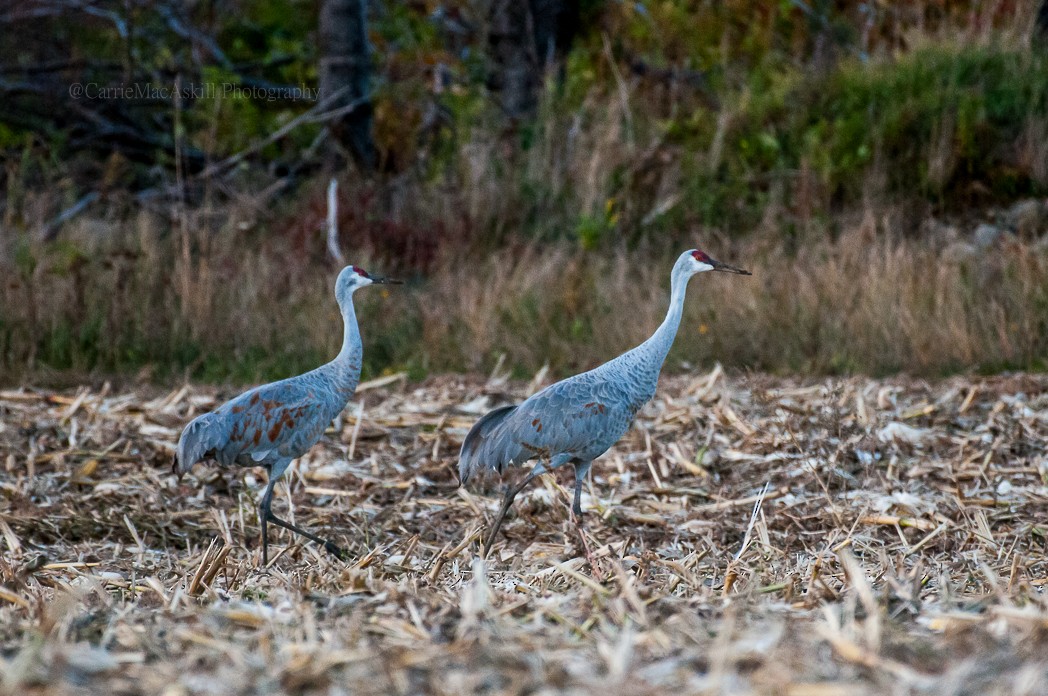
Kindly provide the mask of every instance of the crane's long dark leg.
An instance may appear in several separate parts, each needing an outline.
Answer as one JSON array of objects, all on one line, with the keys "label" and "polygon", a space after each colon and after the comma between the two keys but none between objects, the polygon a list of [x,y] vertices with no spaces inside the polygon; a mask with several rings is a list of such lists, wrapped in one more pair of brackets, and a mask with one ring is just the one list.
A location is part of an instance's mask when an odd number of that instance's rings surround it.
[{"label": "crane's long dark leg", "polygon": [[575,484],[572,511],[581,526],[582,519],[581,498],[582,487],[584,480],[590,469],[592,461],[588,462],[575,464]]},{"label": "crane's long dark leg", "polygon": [[581,541],[585,555],[592,571],[598,580],[602,580],[602,574],[593,557],[585,532],[583,522],[583,515],[581,507],[581,493],[584,480],[592,464],[591,462],[575,463],[575,477],[576,479],[571,514]]},{"label": "crane's long dark leg", "polygon": [[270,522],[307,538],[321,545],[328,551],[340,559],[344,558],[344,553],[338,546],[297,526],[276,517],[271,510],[271,504],[274,487],[277,479],[272,477],[259,504],[259,512],[263,553],[263,567],[268,566],[268,542],[267,523]]},{"label": "crane's long dark leg", "polygon": [[540,472],[531,471],[517,486],[508,487],[504,496],[501,508],[490,530],[488,538],[482,553],[482,558],[486,558],[492,546],[506,514],[511,506],[513,501],[517,494],[527,486]]},{"label": "crane's long dark leg", "polygon": [[271,515],[270,507],[273,490],[276,480],[271,476],[258,507],[261,532],[262,558],[262,568],[268,567],[268,522]]}]

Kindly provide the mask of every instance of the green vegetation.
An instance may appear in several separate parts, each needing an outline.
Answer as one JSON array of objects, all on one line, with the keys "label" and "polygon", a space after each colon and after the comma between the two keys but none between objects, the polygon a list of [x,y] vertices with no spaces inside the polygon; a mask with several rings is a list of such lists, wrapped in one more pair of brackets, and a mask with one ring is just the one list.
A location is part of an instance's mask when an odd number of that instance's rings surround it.
[{"label": "green vegetation", "polygon": [[[1043,126],[1048,109],[1048,61],[1029,52],[993,46],[968,47],[952,43],[921,48],[897,59],[868,64],[848,60],[828,75],[813,79],[800,74],[782,74],[742,98],[725,141],[723,157],[711,175],[693,177],[697,194],[702,190],[712,219],[731,219],[734,202],[747,201],[742,222],[754,223],[769,201],[770,182],[783,181],[782,196],[793,199],[802,187],[814,187],[813,213],[832,211],[834,206],[854,205],[873,181],[881,188],[877,193],[903,200],[917,195],[941,208],[957,209],[992,200],[1001,201],[1024,195],[1043,195],[1048,189],[1043,164],[1047,151],[1042,143],[1024,142],[1033,129]],[[679,140],[698,144],[712,139],[708,123],[701,123]],[[1022,152],[1025,146],[1038,152]]]}]

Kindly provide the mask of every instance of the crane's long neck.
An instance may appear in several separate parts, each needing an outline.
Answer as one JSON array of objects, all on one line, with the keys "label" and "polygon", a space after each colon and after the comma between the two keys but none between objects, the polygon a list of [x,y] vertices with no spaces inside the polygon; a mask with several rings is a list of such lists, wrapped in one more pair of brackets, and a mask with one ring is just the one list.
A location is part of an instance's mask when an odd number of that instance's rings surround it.
[{"label": "crane's long neck", "polygon": [[660,371],[676,335],[681,319],[689,274],[683,269],[675,268],[671,278],[671,302],[664,321],[649,339],[611,363],[619,381],[625,389],[635,411],[654,396]]},{"label": "crane's long neck", "polygon": [[331,363],[340,377],[347,382],[352,382],[351,389],[355,387],[360,375],[363,352],[362,342],[351,296],[339,305],[344,321],[344,335],[343,342],[340,352]]},{"label": "crane's long neck", "polygon": [[648,340],[639,346],[637,350],[642,352],[645,358],[652,362],[660,369],[673,343],[681,321],[687,286],[690,276],[682,272],[674,272],[671,278],[671,295],[670,304],[664,321]]}]

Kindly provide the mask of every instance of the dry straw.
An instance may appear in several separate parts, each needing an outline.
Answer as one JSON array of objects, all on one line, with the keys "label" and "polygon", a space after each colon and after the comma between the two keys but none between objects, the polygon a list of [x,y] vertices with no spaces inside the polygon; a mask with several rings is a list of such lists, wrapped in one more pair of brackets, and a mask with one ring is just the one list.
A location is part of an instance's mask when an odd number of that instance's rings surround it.
[{"label": "dry straw", "polygon": [[1048,378],[1021,375],[940,381],[840,379],[798,381],[760,376],[729,376],[720,371],[667,379],[634,428],[595,468],[583,501],[596,569],[588,566],[568,514],[567,479],[547,479],[524,493],[487,562],[477,559],[484,528],[498,504],[496,489],[456,490],[454,454],[475,415],[536,385],[440,378],[418,386],[397,380],[367,390],[367,409],[348,408],[337,427],[285,479],[296,520],[330,534],[352,554],[348,564],[282,533],[270,567],[259,570],[254,504],[264,481],[259,472],[198,467],[180,486],[168,470],[178,428],[222,395],[192,388],[156,395],[86,390],[66,394],[27,390],[0,392],[0,495],[0,670],[5,693],[507,693],[565,692],[745,694],[1044,694],[1048,689],[1045,543],[1048,538]]}]

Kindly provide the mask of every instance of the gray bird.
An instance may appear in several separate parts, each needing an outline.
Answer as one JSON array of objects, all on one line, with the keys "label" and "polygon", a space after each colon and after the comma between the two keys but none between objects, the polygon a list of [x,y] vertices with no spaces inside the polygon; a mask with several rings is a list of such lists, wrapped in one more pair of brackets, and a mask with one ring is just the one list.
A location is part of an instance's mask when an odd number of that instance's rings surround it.
[{"label": "gray bird", "polygon": [[261,531],[262,565],[268,565],[268,522],[274,523],[324,546],[328,551],[342,558],[342,551],[334,544],[277,517],[270,511],[274,486],[293,460],[304,454],[319,440],[327,426],[344,408],[358,385],[361,369],[363,349],[352,300],[355,290],[372,284],[401,283],[396,280],[372,276],[357,266],[347,266],[340,272],[335,285],[335,296],[344,319],[344,337],[341,351],[332,361],[307,373],[254,388],[228,401],[213,411],[195,418],[183,431],[178,442],[173,469],[181,477],[202,459],[215,459],[220,465],[261,466],[268,471],[268,482],[258,506]]},{"label": "gray bird", "polygon": [[572,510],[577,521],[581,520],[581,497],[582,483],[595,458],[604,453],[626,433],[639,409],[654,396],[660,371],[679,327],[688,282],[693,275],[710,270],[750,275],[747,271],[716,261],[702,251],[692,249],[682,254],[675,263],[671,276],[671,301],[665,320],[647,341],[618,357],[592,370],[553,384],[517,405],[494,409],[475,423],[464,440],[459,454],[459,477],[464,486],[475,473],[488,469],[502,473],[507,466],[539,458],[530,473],[517,485],[507,487],[501,509],[492,526],[484,551],[486,555],[515,496],[537,476],[569,463],[574,464],[575,484]]}]

